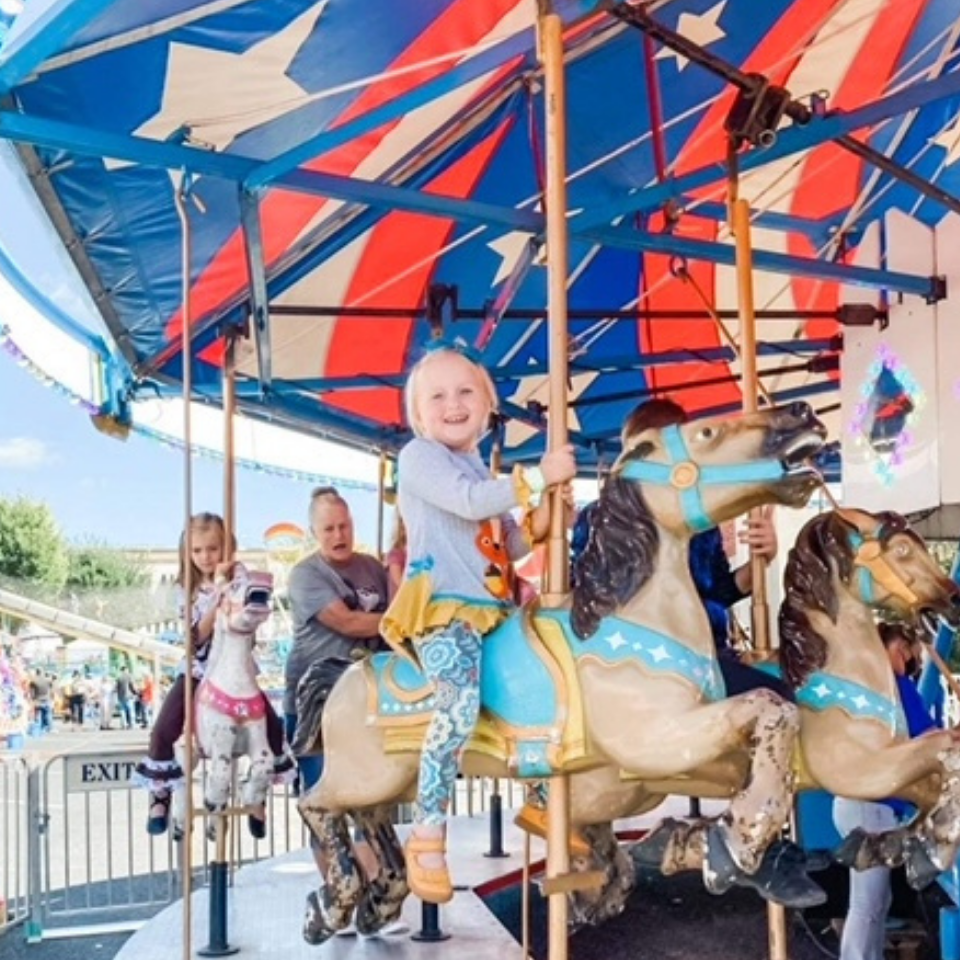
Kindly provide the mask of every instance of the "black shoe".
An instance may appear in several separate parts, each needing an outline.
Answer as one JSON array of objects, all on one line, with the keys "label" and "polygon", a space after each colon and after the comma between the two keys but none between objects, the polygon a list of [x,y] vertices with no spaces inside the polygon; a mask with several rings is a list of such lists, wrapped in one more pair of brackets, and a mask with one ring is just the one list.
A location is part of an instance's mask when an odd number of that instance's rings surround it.
[{"label": "black shoe", "polygon": [[159,796],[151,794],[150,799],[150,809],[147,822],[147,833],[153,836],[158,836],[163,834],[167,831],[169,823],[170,796]]},{"label": "black shoe", "polygon": [[267,833],[265,821],[250,814],[248,817],[248,828],[251,835],[256,839],[261,840],[265,838]]}]

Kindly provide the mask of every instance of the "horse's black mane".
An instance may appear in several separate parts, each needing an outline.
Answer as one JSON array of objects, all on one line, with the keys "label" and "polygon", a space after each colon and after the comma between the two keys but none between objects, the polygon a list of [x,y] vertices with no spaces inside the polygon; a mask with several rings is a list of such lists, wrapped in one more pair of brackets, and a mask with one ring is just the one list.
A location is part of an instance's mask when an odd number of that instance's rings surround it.
[{"label": "horse's black mane", "polygon": [[[853,576],[855,548],[850,536],[858,531],[834,510],[817,516],[805,524],[789,554],[784,575],[785,595],[779,613],[780,661],[784,679],[794,689],[799,688],[811,674],[825,665],[827,656],[827,641],[813,626],[808,613],[815,611],[825,614],[835,623],[838,614],[839,600],[835,590],[834,569],[843,583],[848,584]],[[893,534],[907,529],[905,520],[898,514],[886,512],[878,515],[881,544],[885,543]]]},{"label": "horse's black mane", "polygon": [[[615,474],[608,479],[590,517],[590,532],[587,546],[577,561],[571,615],[572,630],[583,640],[595,634],[602,618],[610,614],[634,595],[652,574],[659,541],[658,531],[638,485]],[[648,444],[641,444],[626,459],[641,459],[651,450]]]}]

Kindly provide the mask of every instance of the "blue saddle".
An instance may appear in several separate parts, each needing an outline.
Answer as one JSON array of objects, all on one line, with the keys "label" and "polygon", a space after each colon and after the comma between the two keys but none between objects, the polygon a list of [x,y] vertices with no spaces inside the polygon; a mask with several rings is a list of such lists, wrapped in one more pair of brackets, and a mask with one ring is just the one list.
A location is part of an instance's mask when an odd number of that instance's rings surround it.
[{"label": "blue saddle", "polygon": [[[481,707],[509,745],[509,759],[516,764],[520,777],[546,777],[588,756],[575,661],[586,655],[612,665],[635,661],[652,671],[681,676],[699,689],[704,699],[712,702],[725,697],[725,686],[716,660],[692,651],[669,636],[614,617],[605,618],[596,634],[583,642],[572,633],[567,610],[541,610],[531,617],[526,611],[518,611],[484,639],[481,675]],[[411,662],[395,654],[377,654],[368,661],[368,670],[376,689],[376,723],[387,727],[426,721],[435,704],[431,684]]]}]

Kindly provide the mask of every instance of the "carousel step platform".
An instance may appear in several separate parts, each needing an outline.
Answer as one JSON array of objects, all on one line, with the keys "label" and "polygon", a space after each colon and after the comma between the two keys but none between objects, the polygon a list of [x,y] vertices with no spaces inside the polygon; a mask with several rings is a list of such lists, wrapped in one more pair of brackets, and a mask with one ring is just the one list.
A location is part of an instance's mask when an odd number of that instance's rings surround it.
[{"label": "carousel step platform", "polygon": [[[510,855],[502,859],[483,856],[489,847],[489,823],[486,816],[451,818],[448,859],[456,890],[453,902],[440,908],[440,928],[451,937],[446,942],[417,942],[410,937],[421,928],[421,902],[412,896],[405,901],[402,920],[406,929],[369,939],[354,935],[337,935],[318,948],[303,941],[301,931],[306,896],[318,886],[318,875],[309,850],[297,851],[239,869],[227,894],[227,942],[245,956],[291,960],[355,960],[370,957],[383,958],[388,948],[390,960],[440,960],[445,957],[468,957],[472,960],[522,960],[522,948],[475,892],[517,878],[522,867],[524,834],[512,822],[516,811],[504,810],[503,847]],[[116,955],[116,960],[169,960],[182,950],[183,924],[182,901],[166,908],[137,931]],[[209,890],[203,886],[192,894],[192,949],[194,955],[209,942]],[[645,828],[669,812],[680,813],[679,802],[673,797],[653,815],[617,823],[618,829]],[[534,836],[531,840],[531,861],[543,861],[546,844]],[[399,827],[402,838],[408,828]]]}]

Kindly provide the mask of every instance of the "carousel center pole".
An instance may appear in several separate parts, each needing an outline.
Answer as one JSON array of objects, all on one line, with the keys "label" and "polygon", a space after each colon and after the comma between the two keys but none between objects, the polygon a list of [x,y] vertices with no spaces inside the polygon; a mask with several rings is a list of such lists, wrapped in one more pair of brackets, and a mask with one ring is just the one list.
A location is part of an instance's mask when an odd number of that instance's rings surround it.
[{"label": "carousel center pole", "polygon": [[[565,94],[562,25],[560,18],[551,12],[549,0],[538,0],[538,45],[544,76],[546,186],[547,259],[549,338],[548,368],[550,373],[549,393],[548,449],[555,450],[567,443],[567,384],[568,370],[567,315],[568,235],[566,213],[566,159]],[[566,960],[568,953],[568,901],[562,880],[569,872],[568,840],[570,815],[569,784],[566,775],[556,775],[550,778],[547,807],[547,871],[549,960]],[[559,605],[568,589],[568,557],[562,497],[554,494],[552,498],[543,604],[548,607]]]},{"label": "carousel center pole", "polygon": [[[740,354],[742,374],[743,411],[747,413],[758,410],[758,382],[756,356],[756,337],[753,286],[749,204],[745,200],[731,195],[731,225],[736,241],[736,265],[740,322]],[[752,583],[751,596],[751,621],[754,649],[761,653],[767,653],[771,650],[766,575],[766,560],[751,550],[750,558]],[[781,905],[767,902],[769,960],[788,960],[787,933],[785,908]],[[735,193],[734,180],[730,192]]]}]

